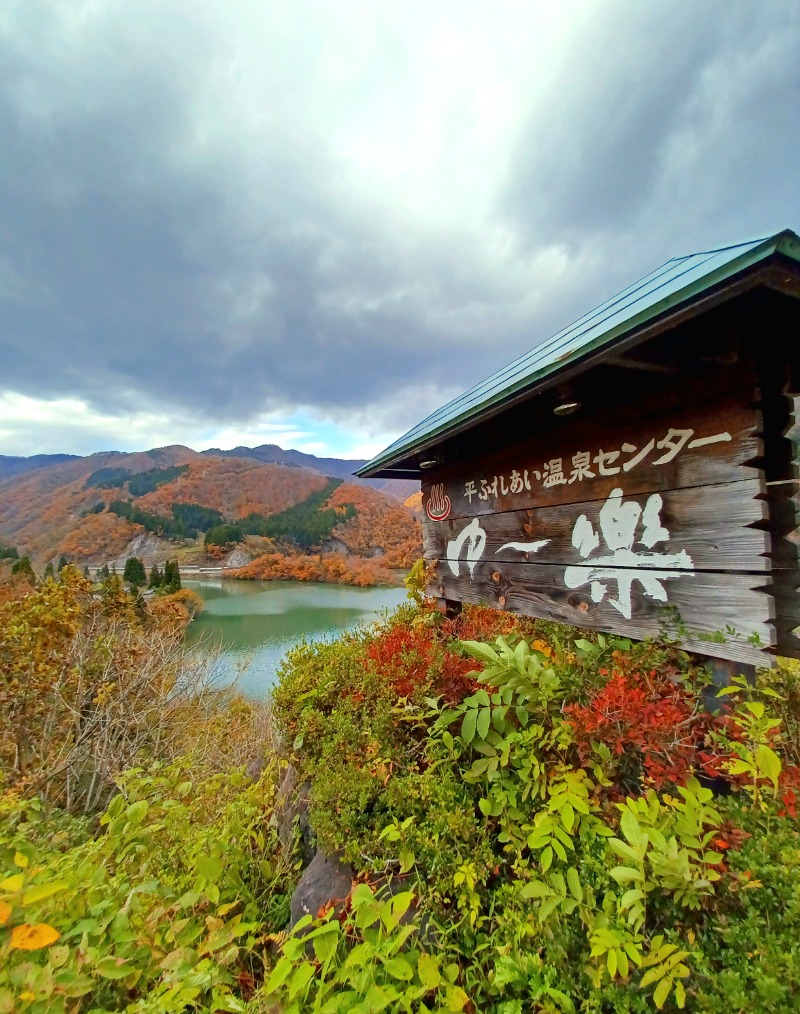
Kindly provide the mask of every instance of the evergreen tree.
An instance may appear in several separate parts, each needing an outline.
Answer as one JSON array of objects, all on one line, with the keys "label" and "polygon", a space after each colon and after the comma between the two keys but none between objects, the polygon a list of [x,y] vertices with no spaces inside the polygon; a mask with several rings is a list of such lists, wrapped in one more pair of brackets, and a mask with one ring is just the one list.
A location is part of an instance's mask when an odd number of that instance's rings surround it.
[{"label": "evergreen tree", "polygon": [[44,579],[46,580],[49,578],[54,580],[54,569],[52,561],[51,561],[46,564],[44,575]]},{"label": "evergreen tree", "polygon": [[178,564],[176,560],[168,560],[165,564],[161,588],[162,587],[165,592],[172,593],[181,589],[181,579]]},{"label": "evergreen tree", "polygon": [[162,584],[162,574],[157,565],[154,563],[151,569],[149,584],[149,588],[154,589],[160,587]]},{"label": "evergreen tree", "polygon": [[59,574],[63,570],[65,566],[67,566],[68,562],[65,556],[61,555],[59,560],[57,569]]},{"label": "evergreen tree", "polygon": [[20,574],[28,580],[32,585],[36,580],[36,576],[31,563],[30,557],[26,555],[15,561],[12,567],[12,575]]},{"label": "evergreen tree", "polygon": [[85,565],[83,570],[83,574],[84,578],[91,580],[91,577],[88,565]]},{"label": "evergreen tree", "polygon": [[99,577],[104,581],[110,576],[109,567],[105,562],[99,573]]},{"label": "evergreen tree", "polygon": [[127,558],[123,575],[123,579],[133,587],[138,588],[146,584],[147,580],[146,573],[141,559],[134,557]]}]

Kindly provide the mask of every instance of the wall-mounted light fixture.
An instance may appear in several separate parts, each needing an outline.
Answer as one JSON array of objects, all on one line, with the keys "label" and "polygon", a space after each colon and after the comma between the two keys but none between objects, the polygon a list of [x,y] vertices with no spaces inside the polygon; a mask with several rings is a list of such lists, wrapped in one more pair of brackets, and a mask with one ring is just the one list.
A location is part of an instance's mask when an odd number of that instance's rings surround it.
[{"label": "wall-mounted light fixture", "polygon": [[438,456],[433,455],[429,458],[424,460],[420,460],[419,465],[420,469],[425,470],[429,470],[434,468],[443,464],[442,458]]},{"label": "wall-mounted light fixture", "polygon": [[572,385],[563,385],[556,390],[554,399],[553,412],[556,416],[565,416],[570,415],[578,411],[582,406]]}]

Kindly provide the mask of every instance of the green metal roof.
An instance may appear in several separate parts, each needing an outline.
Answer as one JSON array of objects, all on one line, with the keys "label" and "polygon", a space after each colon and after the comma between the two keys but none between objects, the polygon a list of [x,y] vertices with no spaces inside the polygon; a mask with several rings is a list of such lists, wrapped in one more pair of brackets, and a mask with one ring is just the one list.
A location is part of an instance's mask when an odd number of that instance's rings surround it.
[{"label": "green metal roof", "polygon": [[665,312],[695,299],[707,290],[775,254],[782,254],[800,262],[800,238],[789,229],[774,235],[671,259],[516,360],[432,413],[356,472],[360,476],[372,476],[400,463],[419,450],[429,447],[455,430],[476,423],[492,409],[528,389],[533,389],[579,360],[591,359],[591,354],[606,347]]}]

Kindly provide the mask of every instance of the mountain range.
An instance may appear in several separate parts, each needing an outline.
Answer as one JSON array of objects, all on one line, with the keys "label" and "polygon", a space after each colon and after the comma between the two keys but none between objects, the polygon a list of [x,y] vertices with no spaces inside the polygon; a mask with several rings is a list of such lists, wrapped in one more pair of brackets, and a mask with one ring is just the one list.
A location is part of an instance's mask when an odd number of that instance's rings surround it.
[{"label": "mountain range", "polygon": [[[366,558],[406,559],[420,541],[419,522],[404,501],[418,489],[417,483],[394,480],[366,482],[349,474],[361,461],[319,457],[274,445],[198,452],[179,444],[135,453],[101,452],[83,457],[68,455],[37,455],[30,458],[0,457],[0,545],[11,546],[40,565],[63,556],[80,565],[116,561],[135,554],[158,563],[180,549],[187,559],[203,564],[203,533],[214,524],[241,526],[237,558],[242,564],[265,549],[273,550],[271,540],[258,539],[266,519],[324,496],[318,510],[336,509],[342,517],[321,548]],[[334,495],[327,494],[339,482]]]}]

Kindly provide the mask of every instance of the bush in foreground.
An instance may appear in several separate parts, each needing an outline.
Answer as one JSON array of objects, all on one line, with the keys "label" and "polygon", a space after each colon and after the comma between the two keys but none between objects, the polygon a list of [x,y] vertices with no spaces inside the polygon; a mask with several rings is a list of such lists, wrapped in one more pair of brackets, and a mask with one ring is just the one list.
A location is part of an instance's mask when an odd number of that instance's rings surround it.
[{"label": "bush in foreground", "polygon": [[[638,645],[525,620],[492,644],[485,641],[510,619],[475,608],[447,622],[426,607],[399,611],[382,631],[296,651],[275,696],[276,716],[301,774],[311,782],[312,821],[325,847],[338,850],[377,886],[391,875],[399,878],[435,927],[441,982],[445,964],[458,968],[449,985],[463,991],[463,1009],[513,1014],[529,1011],[759,1010],[789,1011],[800,969],[796,940],[800,925],[799,839],[795,812],[798,771],[785,751],[776,707],[785,707],[789,676],[763,676],[759,692],[732,687],[729,713],[714,717],[701,710],[703,675],[687,655],[670,646]],[[322,1006],[323,986],[348,968],[372,932],[356,925],[339,957],[319,956],[314,977],[292,993],[291,980],[269,982],[266,991],[301,1010],[429,1009],[434,993],[416,995],[419,965],[397,966],[395,975],[364,982],[347,1003]],[[465,654],[481,664],[469,675]]]},{"label": "bush in foreground", "polygon": [[[758,692],[734,686],[726,713],[710,717],[700,706],[704,673],[674,646],[637,645],[472,607],[450,620],[423,603],[399,609],[385,624],[293,652],[273,699],[283,746],[310,789],[311,818],[321,844],[352,862],[356,882],[344,905],[314,913],[287,935],[288,900],[300,872],[294,853],[281,850],[275,830],[275,788],[281,772],[261,708],[197,695],[170,715],[170,758],[154,763],[149,740],[140,752],[147,766],[113,773],[114,794],[98,826],[41,802],[33,781],[18,777],[0,798],[0,1012],[93,1010],[306,1012],[455,1011],[519,1014],[530,1012],[766,1011],[790,1011],[800,971],[800,835],[797,828],[796,677],[786,669],[762,678]],[[18,671],[65,673],[86,615],[95,616],[98,635],[145,630],[150,622],[124,592],[93,604],[57,593],[50,581],[10,641]],[[259,742],[265,771],[253,782],[241,769]],[[52,702],[53,684],[45,681],[40,699]]]}]

